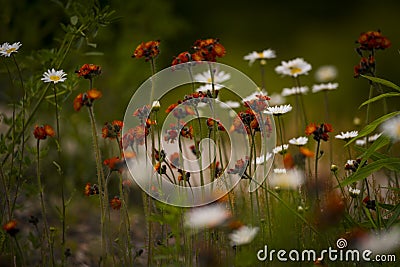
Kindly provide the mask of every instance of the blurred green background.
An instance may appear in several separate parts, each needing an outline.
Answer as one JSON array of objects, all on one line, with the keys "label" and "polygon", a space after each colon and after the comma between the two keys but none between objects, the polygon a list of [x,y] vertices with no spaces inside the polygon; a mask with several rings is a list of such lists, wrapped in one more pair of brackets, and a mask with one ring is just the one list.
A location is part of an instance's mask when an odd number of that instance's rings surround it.
[{"label": "blurred green background", "polygon": [[[151,74],[149,62],[130,58],[136,46],[143,41],[159,39],[161,52],[157,60],[157,70],[168,67],[173,57],[183,51],[188,50],[197,38],[219,38],[221,43],[226,47],[227,55],[218,61],[230,65],[242,71],[259,83],[260,77],[257,63],[250,67],[242,57],[254,50],[259,51],[269,48],[276,50],[277,58],[268,62],[266,72],[268,93],[281,92],[284,87],[293,87],[291,78],[277,76],[274,69],[281,61],[302,57],[314,67],[309,75],[301,78],[303,84],[311,87],[314,82],[314,70],[323,65],[335,65],[338,69],[339,89],[330,93],[332,123],[336,132],[351,130],[354,116],[363,117],[365,112],[357,107],[368,98],[368,84],[364,79],[353,79],[353,68],[359,61],[355,42],[361,32],[380,29],[392,42],[392,47],[384,51],[377,51],[377,75],[400,84],[398,63],[400,58],[399,51],[400,37],[398,26],[400,11],[400,2],[395,0],[381,1],[289,1],[186,1],[182,0],[170,1],[164,0],[130,1],[99,1],[102,6],[109,5],[115,12],[116,21],[108,27],[100,28],[96,38],[92,41],[97,44],[96,48],[84,45],[78,50],[74,50],[62,67],[70,77],[84,62],[102,65],[103,73],[94,85],[103,92],[103,97],[96,105],[97,120],[100,128],[104,122],[123,118],[126,106],[135,90]],[[30,55],[33,50],[57,47],[63,34],[60,24],[69,22],[71,15],[65,14],[59,3],[66,5],[69,1],[29,0],[10,1],[1,0],[0,25],[0,42],[13,42],[20,41],[23,45],[17,55],[19,60]],[[90,135],[87,115],[73,111],[72,102],[77,93],[87,90],[87,83],[81,81],[76,93],[71,95],[63,105],[62,118],[68,121],[61,126],[66,136],[63,141],[73,140],[66,146],[75,157],[65,156],[74,172],[86,173],[89,164],[87,149],[80,151],[80,147],[90,148]],[[319,122],[323,120],[324,107],[321,94],[310,94],[305,98],[309,120]],[[0,76],[1,91],[0,100],[2,107],[8,103],[10,87],[6,70],[2,66]],[[376,116],[381,115],[380,103],[371,106]],[[398,109],[400,104],[390,99],[390,111]],[[50,103],[42,105],[42,111],[48,110]],[[31,74],[25,64],[24,75]],[[95,174],[94,164],[90,175]],[[296,135],[288,133],[288,138]]]}]

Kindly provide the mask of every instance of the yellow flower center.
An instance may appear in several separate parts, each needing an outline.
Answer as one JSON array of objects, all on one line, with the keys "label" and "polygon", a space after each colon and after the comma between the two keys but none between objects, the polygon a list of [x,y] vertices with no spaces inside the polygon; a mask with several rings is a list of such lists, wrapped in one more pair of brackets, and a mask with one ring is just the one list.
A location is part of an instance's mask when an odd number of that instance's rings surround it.
[{"label": "yellow flower center", "polygon": [[48,77],[50,78],[49,79],[52,81],[59,81],[60,80],[60,76],[52,75]]},{"label": "yellow flower center", "polygon": [[7,49],[6,51],[9,55],[10,54],[15,51],[16,51],[16,48],[9,48],[11,49]]},{"label": "yellow flower center", "polygon": [[398,124],[395,132],[396,132],[398,138],[400,138],[400,124]]},{"label": "yellow flower center", "polygon": [[301,68],[295,67],[290,67],[290,70],[291,74],[297,74],[301,72],[303,70]]},{"label": "yellow flower center", "polygon": [[259,52],[257,53],[259,58],[264,58],[263,52]]},{"label": "yellow flower center", "polygon": [[211,83],[212,81],[211,77],[207,79],[207,83]]}]

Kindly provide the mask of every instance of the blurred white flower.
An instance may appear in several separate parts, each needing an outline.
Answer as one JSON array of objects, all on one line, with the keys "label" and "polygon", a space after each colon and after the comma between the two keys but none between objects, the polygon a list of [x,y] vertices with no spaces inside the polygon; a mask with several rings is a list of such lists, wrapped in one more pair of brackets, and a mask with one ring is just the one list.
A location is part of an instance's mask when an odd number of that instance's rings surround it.
[{"label": "blurred white flower", "polygon": [[304,178],[302,172],[296,169],[292,169],[290,170],[286,170],[286,172],[281,172],[277,171],[277,173],[274,169],[274,173],[271,177],[269,182],[272,187],[276,187],[282,189],[295,190],[304,183]]},{"label": "blurred white flower", "polygon": [[[377,140],[382,134],[383,133],[377,133],[373,135],[368,137],[368,141],[371,143]],[[364,138],[356,140],[356,145],[361,146],[367,145],[366,144],[366,137],[364,137]]]},{"label": "blurred white flower", "polygon": [[349,140],[357,136],[358,136],[358,131],[349,131],[345,132],[341,132],[341,134],[335,136],[336,139],[347,140]]},{"label": "blurred white flower", "polygon": [[[194,81],[197,82],[201,83],[205,83],[205,84],[199,87],[196,91],[203,91],[212,90],[212,80],[210,71],[205,71],[205,72],[197,74],[194,77]],[[231,77],[230,73],[226,73],[225,71],[216,71],[214,75],[214,89],[217,90],[223,88],[222,83],[228,81]]]},{"label": "blurred white flower", "polygon": [[252,65],[256,60],[261,59],[271,59],[276,57],[275,51],[270,49],[268,49],[261,52],[258,52],[254,51],[251,53],[245,56],[244,55],[244,60],[249,60],[249,65]]},{"label": "blurred white flower", "polygon": [[225,222],[231,215],[231,214],[226,208],[219,204],[210,205],[194,208],[184,214],[184,222],[185,226],[190,228],[197,229],[210,228],[215,227]]},{"label": "blurred white flower", "polygon": [[257,165],[261,165],[268,161],[273,155],[272,153],[267,153],[266,155],[262,155],[256,158],[256,163]]},{"label": "blurred white flower", "polygon": [[23,45],[19,42],[16,42],[10,45],[7,41],[6,43],[3,43],[0,48],[0,55],[6,57],[10,57],[12,53],[17,53],[19,48]]},{"label": "blurred white flower", "polygon": [[286,169],[279,169],[277,168],[272,171],[276,174],[286,174],[287,173]]},{"label": "blurred white flower", "polygon": [[292,107],[289,103],[288,105],[284,105],[269,107],[267,107],[267,110],[263,112],[266,113],[272,114],[276,116],[282,115],[286,113],[291,111],[292,109]]},{"label": "blurred white flower", "polygon": [[400,246],[400,226],[396,226],[386,231],[383,230],[379,233],[372,232],[365,237],[360,240],[357,248],[361,251],[368,250],[372,251],[373,255],[382,254],[392,252],[397,250]]},{"label": "blurred white flower", "polygon": [[62,70],[57,70],[57,71],[53,68],[54,69],[49,70],[43,74],[43,78],[41,78],[42,81],[46,83],[52,82],[55,84],[59,82],[64,82],[67,78],[64,76],[68,75]]},{"label": "blurred white flower", "polygon": [[335,66],[331,65],[326,65],[318,68],[315,73],[315,77],[316,81],[323,83],[333,81],[337,76],[337,69]]},{"label": "blurred white flower", "polygon": [[380,127],[383,134],[389,137],[395,142],[399,141],[400,139],[400,116],[396,116],[388,120],[381,124],[381,127]]},{"label": "blurred white flower", "polygon": [[282,60],[281,65],[276,67],[275,70],[278,74],[286,75],[289,76],[296,77],[300,75],[307,74],[312,68],[310,64],[305,61],[301,58],[297,58],[287,62],[283,61]]},{"label": "blurred white flower", "polygon": [[285,103],[286,101],[285,96],[284,98],[281,94],[275,93],[274,93],[268,97],[270,97],[269,103],[271,104],[269,105],[281,105]]},{"label": "blurred white flower", "polygon": [[338,83],[324,83],[320,84],[317,84],[313,85],[312,90],[313,93],[316,93],[320,91],[334,90],[338,88]]},{"label": "blurred white flower", "polygon": [[237,246],[246,244],[250,243],[254,239],[257,234],[259,230],[259,228],[258,227],[254,227],[243,225],[245,226],[242,226],[238,229],[233,231],[229,236],[231,243],[230,241],[231,246]]},{"label": "blurred white flower", "polygon": [[299,94],[306,94],[309,90],[310,89],[306,86],[301,86],[303,87],[296,87],[288,88],[284,88],[281,94],[281,95],[285,97],[287,96]]},{"label": "blurred white flower", "polygon": [[285,150],[287,150],[289,146],[288,144],[282,144],[284,145],[280,145],[276,147],[273,149],[273,153],[275,154],[283,152],[282,149]]},{"label": "blurred white flower", "polygon": [[361,190],[360,192],[360,189],[358,189],[350,187],[348,190],[351,197],[355,198],[356,197],[360,194]]},{"label": "blurred white flower", "polygon": [[292,144],[298,146],[302,146],[306,144],[307,144],[308,140],[308,138],[303,136],[297,138],[293,138],[289,140],[289,144]]}]

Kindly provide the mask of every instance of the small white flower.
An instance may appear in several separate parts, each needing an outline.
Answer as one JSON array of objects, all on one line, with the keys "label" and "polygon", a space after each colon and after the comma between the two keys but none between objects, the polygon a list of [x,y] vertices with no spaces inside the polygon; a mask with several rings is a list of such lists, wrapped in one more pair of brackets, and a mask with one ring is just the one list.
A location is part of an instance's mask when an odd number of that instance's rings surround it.
[{"label": "small white flower", "polygon": [[272,171],[276,174],[286,174],[287,173],[286,169],[279,169],[277,168]]},{"label": "small white flower", "polygon": [[185,226],[196,229],[210,228],[215,227],[225,222],[231,215],[229,211],[220,204],[214,204],[206,206],[194,208],[187,212],[186,211],[184,221]]},{"label": "small white flower", "polygon": [[299,94],[306,94],[309,90],[310,89],[306,86],[301,86],[303,87],[296,87],[288,88],[284,88],[281,94],[281,95],[285,97],[287,96]]},{"label": "small white flower", "polygon": [[241,226],[240,228],[234,231],[230,234],[229,235],[231,242],[230,241],[231,246],[235,246],[242,245],[250,243],[254,239],[260,229],[257,227],[245,226]]},{"label": "small white flower", "polygon": [[160,108],[160,102],[158,101],[153,101],[152,106],[152,108]]},{"label": "small white flower", "polygon": [[254,92],[248,96],[242,99],[242,103],[249,102],[249,101],[257,99],[257,95],[267,96],[267,92],[263,91],[256,91]]},{"label": "small white flower", "polygon": [[322,66],[317,69],[315,74],[315,78],[318,82],[322,82],[323,83],[333,81],[337,76],[337,69],[335,66],[329,65],[324,65],[326,66]]},{"label": "small white flower", "polygon": [[276,93],[272,93],[272,95],[270,95],[270,98],[269,103],[272,105],[281,105],[285,103],[286,101],[285,97],[284,97],[280,94]]},{"label": "small white flower", "polygon": [[297,138],[293,138],[289,140],[289,144],[292,144],[298,146],[302,146],[306,144],[307,144],[308,140],[308,138],[303,136]]},{"label": "small white flower", "polygon": [[244,60],[249,60],[249,65],[252,65],[256,60],[261,59],[271,59],[276,57],[275,51],[270,49],[268,49],[261,52],[258,52],[254,51],[251,53],[245,56],[244,55]]},{"label": "small white flower", "polygon": [[282,60],[281,65],[276,67],[275,70],[278,74],[286,75],[289,76],[296,77],[300,75],[307,74],[312,68],[310,64],[305,61],[301,58],[297,58],[287,62],[283,61]]},{"label": "small white flower", "polygon": [[19,42],[16,42],[10,45],[10,44],[6,42],[7,43],[3,43],[0,50],[0,54],[5,57],[10,57],[12,53],[17,53],[18,51],[18,49],[23,45]]},{"label": "small white flower", "polygon": [[241,107],[240,106],[241,104],[239,102],[235,101],[227,100],[229,101],[221,102],[220,103],[220,107],[224,109],[235,108]]},{"label": "small white flower", "polygon": [[292,107],[289,103],[288,105],[284,105],[269,107],[267,107],[267,111],[263,111],[266,113],[269,113],[277,116],[282,115],[291,111],[292,109]]},{"label": "small white flower", "polygon": [[320,84],[317,84],[313,85],[312,90],[313,93],[316,93],[320,91],[334,90],[338,88],[338,83],[324,83]]},{"label": "small white flower", "polygon": [[[382,134],[383,133],[377,133],[373,135],[368,137],[368,141],[371,143],[377,140]],[[364,138],[356,140],[356,145],[361,146],[367,145],[366,144],[366,137],[364,137]]]},{"label": "small white flower", "polygon": [[256,163],[257,165],[261,165],[268,161],[268,160],[272,158],[273,154],[271,153],[267,153],[266,155],[262,155],[256,158]]},{"label": "small white flower", "polygon": [[338,139],[344,140],[348,140],[357,136],[358,136],[358,131],[349,131],[345,132],[341,132],[341,134],[340,135],[336,135],[335,138]]},{"label": "small white flower", "polygon": [[381,124],[381,129],[383,134],[389,137],[395,142],[400,140],[400,116],[396,116],[388,120]]},{"label": "small white flower", "polygon": [[[194,77],[194,81],[197,82],[201,83],[205,83],[205,84],[199,87],[196,91],[203,91],[212,90],[212,80],[210,71],[205,71],[205,72],[197,74]],[[231,74],[224,72],[226,71],[216,71],[213,77],[214,79],[214,90],[218,90],[224,87],[221,84],[227,81],[231,78]]]},{"label": "small white flower", "polygon": [[360,194],[361,190],[360,192],[360,189],[358,189],[350,187],[348,190],[351,197],[355,198],[356,197]]},{"label": "small white flower", "polygon": [[282,151],[282,147],[285,152],[288,148],[290,146],[287,144],[282,144],[284,145],[280,145],[274,148],[273,151],[274,154],[281,153]]},{"label": "small white flower", "polygon": [[64,82],[67,78],[64,76],[68,75],[62,70],[57,70],[57,72],[54,68],[51,70],[49,69],[48,71],[43,74],[43,78],[40,79],[46,83],[52,82],[55,84],[59,82]]},{"label": "small white flower", "polygon": [[285,172],[279,172],[278,170],[276,173],[274,169],[274,174],[271,176],[270,181],[270,185],[273,187],[281,188],[282,189],[295,190],[304,183],[304,178],[302,172],[296,169],[290,169],[292,170],[288,170]]}]

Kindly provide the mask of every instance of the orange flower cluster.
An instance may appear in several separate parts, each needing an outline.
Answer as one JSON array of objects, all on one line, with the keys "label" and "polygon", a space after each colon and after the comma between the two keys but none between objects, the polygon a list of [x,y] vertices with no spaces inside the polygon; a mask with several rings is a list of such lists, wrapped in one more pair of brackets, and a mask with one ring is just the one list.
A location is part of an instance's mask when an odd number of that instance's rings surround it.
[{"label": "orange flower cluster", "polygon": [[92,184],[88,182],[85,186],[84,190],[84,194],[87,196],[90,196],[99,194],[99,189],[97,185],[96,184],[90,185]]},{"label": "orange flower cluster", "polygon": [[134,58],[142,58],[144,57],[146,62],[150,60],[155,58],[159,53],[160,52],[159,48],[160,42],[158,39],[157,41],[153,41],[143,42],[136,47],[132,56]]},{"label": "orange flower cluster", "polygon": [[199,102],[205,103],[209,103],[212,101],[209,99],[213,98],[215,98],[218,96],[219,90],[215,90],[215,97],[213,97],[213,96],[210,90],[205,91],[207,92],[198,91],[200,92],[195,92],[191,94],[185,95],[183,100],[182,103],[189,104],[193,106],[197,106]]},{"label": "orange flower cluster", "polygon": [[221,124],[219,120],[215,120],[211,118],[208,118],[207,121],[207,125],[209,129],[213,129],[213,128],[216,122],[217,128],[220,131],[226,131],[222,124]]},{"label": "orange flower cluster", "polygon": [[3,230],[9,234],[10,236],[14,237],[19,231],[19,229],[17,227],[17,222],[14,220],[12,220],[3,225]]},{"label": "orange flower cluster", "polygon": [[270,100],[270,97],[264,95],[258,94],[260,95],[256,95],[256,99],[248,100],[250,101],[245,101],[244,106],[250,108],[256,112],[258,113],[262,112],[267,109],[268,105],[268,102],[266,101]]},{"label": "orange flower cluster", "polygon": [[33,134],[36,139],[41,140],[48,138],[46,137],[48,136],[53,137],[55,136],[55,132],[51,126],[46,124],[47,125],[41,126],[36,125],[34,128]]},{"label": "orange flower cluster", "polygon": [[171,112],[172,112],[173,116],[177,118],[178,119],[182,119],[189,115],[194,115],[195,113],[195,112],[192,108],[187,105],[178,105],[182,103],[182,101],[178,101],[178,103],[171,104],[167,109],[166,112],[167,114]]},{"label": "orange flower cluster", "polygon": [[93,104],[94,100],[98,99],[102,97],[102,93],[99,91],[95,89],[90,89],[92,90],[89,90],[85,93],[81,93],[75,98],[73,102],[73,106],[76,111],[79,111],[82,107],[83,106],[91,107]]},{"label": "orange flower cluster", "polygon": [[114,121],[110,123],[108,122],[107,121],[102,129],[102,137],[105,138],[116,139],[114,138],[120,137],[123,125],[123,122],[119,120],[114,120]]},{"label": "orange flower cluster", "polygon": [[118,171],[119,173],[123,173],[122,172],[126,166],[126,161],[132,159],[136,157],[136,154],[133,152],[127,152],[129,153],[125,153],[120,157],[114,157],[106,159],[103,162],[104,165],[109,167],[110,171]]},{"label": "orange flower cluster", "polygon": [[256,131],[260,131],[260,128],[258,120],[261,119],[255,113],[252,109],[247,109],[244,111],[239,112],[237,116],[233,119],[233,123],[230,129],[230,133],[234,131],[240,133],[245,133],[250,134],[252,130]]},{"label": "orange flower cluster", "polygon": [[85,64],[78,70],[74,72],[77,73],[78,77],[82,77],[86,79],[92,79],[92,78],[101,74],[101,67],[97,65],[91,64]]},{"label": "orange flower cluster", "polygon": [[362,57],[359,63],[359,64],[354,67],[354,77],[356,78],[364,74],[373,74],[375,67],[375,57],[371,55],[368,58],[364,57]]},{"label": "orange flower cluster", "polygon": [[333,129],[331,125],[326,123],[321,123],[318,127],[315,123],[311,123],[306,127],[305,134],[308,136],[312,134],[313,134],[313,136],[314,140],[318,141],[322,140],[324,141],[328,141],[329,138],[328,133],[333,131]]},{"label": "orange flower cluster", "polygon": [[119,197],[117,196],[113,196],[115,197],[110,200],[110,206],[113,208],[111,209],[118,210],[121,208],[122,203]]},{"label": "orange flower cluster", "polygon": [[186,63],[192,61],[208,61],[215,62],[217,57],[223,57],[226,53],[225,47],[219,43],[219,39],[210,38],[202,40],[203,39],[196,40],[193,46],[194,53],[190,53],[187,51],[181,53],[173,59],[171,65],[174,66],[181,63]]},{"label": "orange flower cluster", "polygon": [[192,59],[196,61],[208,61],[215,62],[217,57],[223,57],[226,53],[225,47],[221,44],[219,43],[219,39],[216,39],[211,38],[202,40],[200,39],[195,41],[193,48],[195,51],[192,55]]},{"label": "orange flower cluster", "polygon": [[359,49],[364,50],[382,49],[382,50],[387,48],[391,46],[391,44],[390,40],[386,37],[382,36],[381,32],[379,31],[370,31],[362,33],[361,34],[356,42],[360,44],[360,45]]},{"label": "orange flower cluster", "polygon": [[241,178],[246,179],[247,177],[245,175],[245,171],[249,163],[249,158],[248,160],[247,156],[245,160],[241,159],[236,162],[235,164],[235,168],[233,169],[229,169],[228,172],[230,174],[243,174]]}]

